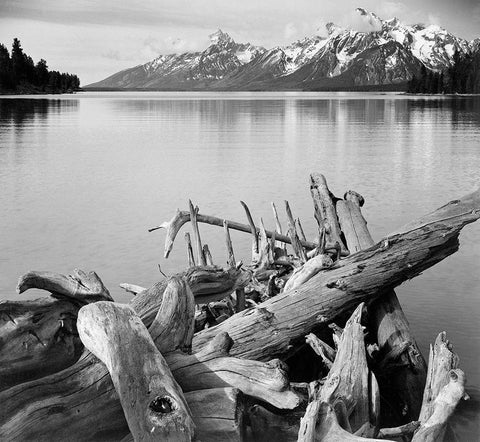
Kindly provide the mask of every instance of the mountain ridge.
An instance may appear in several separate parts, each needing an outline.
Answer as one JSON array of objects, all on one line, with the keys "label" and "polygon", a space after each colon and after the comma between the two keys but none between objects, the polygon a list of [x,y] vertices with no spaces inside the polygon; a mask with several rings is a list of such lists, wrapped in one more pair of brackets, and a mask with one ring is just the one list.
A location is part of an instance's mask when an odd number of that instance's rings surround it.
[{"label": "mountain ridge", "polygon": [[469,42],[454,35],[439,26],[418,24],[405,25],[396,17],[385,21],[363,8],[357,8],[357,12],[370,30],[366,32],[340,27],[332,23],[326,25],[328,36],[312,35],[287,45],[268,49],[248,43],[236,43],[231,36],[219,29],[210,36],[211,44],[203,51],[161,55],[150,62],[120,71],[98,82],[90,84],[85,88],[125,88],[167,90],[274,90],[293,89],[310,90],[325,87],[358,87],[380,85],[402,85],[420,73],[422,66],[436,72],[446,69],[452,65],[455,53],[465,54],[480,50],[479,38]]}]

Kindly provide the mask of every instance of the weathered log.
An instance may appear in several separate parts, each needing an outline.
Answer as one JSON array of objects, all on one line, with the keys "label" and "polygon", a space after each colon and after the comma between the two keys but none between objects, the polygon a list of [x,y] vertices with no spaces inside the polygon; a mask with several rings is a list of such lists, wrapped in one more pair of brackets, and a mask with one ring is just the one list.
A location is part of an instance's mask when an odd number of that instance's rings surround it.
[{"label": "weathered log", "polygon": [[[3,405],[0,409],[0,440],[27,440],[50,441],[53,435],[59,440],[84,440],[88,439],[117,440],[129,431],[113,385],[107,369],[97,358],[88,351],[84,351],[79,360],[73,365],[61,371],[42,378],[14,386],[0,393],[0,399]],[[162,315],[164,309],[171,318],[177,317],[172,312],[172,305],[176,305],[181,309],[185,309],[185,303],[175,301],[171,298],[179,300],[187,296],[189,292],[175,293],[175,289],[183,290],[187,286],[176,277],[155,285],[132,299],[130,305],[142,319],[145,325],[149,326]],[[163,345],[169,343],[173,346],[167,350],[172,351],[176,349],[175,344],[179,341],[178,336],[171,336]],[[186,324],[184,330],[177,330],[182,336],[190,336],[190,325]],[[162,304],[162,298],[169,300]],[[149,291],[149,301],[145,300]]]},{"label": "weathered log", "polygon": [[422,423],[415,433],[412,442],[430,442],[443,440],[447,422],[460,400],[469,398],[465,391],[465,375],[462,370],[458,369],[459,358],[453,351],[451,345],[446,337],[446,333],[442,332],[438,336],[433,347],[431,344],[429,359],[427,377],[419,420]]},{"label": "weathered log", "polygon": [[[246,407],[244,395],[238,389],[230,388],[214,388],[216,389],[194,391],[185,393],[185,397],[191,410],[196,427],[195,434],[196,440],[212,442],[223,442],[225,441],[240,442],[244,440],[245,428],[245,411]],[[133,438],[131,434],[122,440],[122,442],[133,442]]]},{"label": "weathered log", "polygon": [[43,299],[19,301],[0,301],[0,391],[17,384],[42,377],[63,369],[73,364],[81,356],[83,345],[78,337],[76,327],[76,316],[81,305],[99,300],[112,300],[108,291],[94,272],[87,273],[77,269],[67,276],[51,272],[32,271],[20,277],[17,286],[18,293],[22,293],[32,288],[50,291],[51,296]]},{"label": "weathered log", "polygon": [[236,441],[240,442],[244,440],[245,426],[245,421],[244,417],[246,408],[244,395],[240,390],[233,388],[216,388],[185,393],[185,397],[191,409],[193,418],[196,425],[196,436],[198,440],[207,442],[213,442]]},{"label": "weathered log", "polygon": [[325,442],[371,442],[378,441],[378,439],[368,438],[352,434],[345,430],[340,426],[335,412],[331,404],[325,402],[321,402],[318,407],[318,411],[316,410],[315,418],[310,415],[305,415],[304,419],[309,419],[310,426],[305,424],[301,425],[298,436],[298,442],[316,442],[320,441]]},{"label": "weathered log", "polygon": [[186,282],[183,278],[171,278],[163,293],[162,302],[155,318],[149,327],[149,332],[158,349],[162,354],[178,349],[187,352],[191,352],[191,345],[194,332],[194,315],[195,309],[194,300],[194,296]]},{"label": "weathered log", "polygon": [[341,236],[341,232],[334,203],[332,199],[332,195],[328,187],[325,177],[321,174],[313,173],[310,176],[310,189],[314,205],[314,215],[320,228],[325,227],[327,238],[327,242],[334,244],[337,242],[340,243],[342,255],[348,255],[348,251],[343,242]]},{"label": "weathered log", "polygon": [[79,311],[77,325],[80,337],[85,346],[106,365],[118,395],[131,433],[136,441],[154,441],[159,439],[169,441],[192,441],[195,426],[182,390],[174,379],[166,361],[158,350],[142,321],[129,306],[115,303],[98,302],[84,307]]},{"label": "weathered log", "polygon": [[197,304],[204,304],[215,301],[221,300],[237,290],[245,287],[251,279],[251,272],[240,268],[235,268],[221,269],[215,266],[208,266],[204,267],[194,267],[189,269],[183,274],[187,282],[192,289]]},{"label": "weathered log", "polygon": [[333,266],[333,261],[328,254],[322,254],[314,257],[305,262],[302,266],[294,270],[293,274],[289,278],[284,287],[284,291],[289,291],[293,290],[306,282],[322,270],[327,269]]},{"label": "weathered log", "polygon": [[[147,230],[150,232],[160,229],[166,229],[167,233],[166,233],[164,257],[168,258],[173,246],[176,236],[183,225],[190,221],[190,213],[187,211],[183,211],[177,210],[177,211],[173,218],[169,221],[165,222],[158,226]],[[225,219],[207,215],[197,214],[197,222],[199,222],[222,227]],[[230,229],[244,232],[251,233],[251,228],[249,225],[241,223],[235,221],[227,220]],[[290,244],[291,240],[288,236],[280,234],[275,235],[276,240],[285,243]],[[302,246],[308,249],[314,249],[317,244],[310,242],[305,242],[301,241]],[[265,231],[270,239],[275,232],[270,231]],[[257,234],[260,232],[258,226],[256,229]]]},{"label": "weathered log", "polygon": [[0,301],[0,391],[21,383],[40,378],[64,369],[76,362],[83,351],[83,347],[76,330],[76,318],[80,306],[69,299],[56,299],[52,297],[47,297],[34,300],[16,301]]},{"label": "weathered log", "polygon": [[[382,395],[395,413],[397,422],[406,423],[418,418],[422,401],[421,393],[425,385],[426,373],[426,364],[413,335],[410,329],[408,321],[393,290],[388,290],[368,307],[371,320],[371,327],[377,338],[379,353],[385,357],[389,354],[396,354],[396,369],[392,372],[386,373],[381,369],[378,377],[381,385]],[[345,195],[346,201],[337,201],[337,212],[342,231],[346,239],[347,246],[352,253],[371,247],[374,243],[360,209],[364,202],[363,197],[356,192],[348,191]]]},{"label": "weathered log", "polygon": [[297,410],[290,411],[286,414],[279,414],[273,413],[260,405],[256,404],[249,408],[247,413],[253,436],[255,441],[261,442],[265,441],[286,442],[296,441],[298,433],[300,420],[305,411]]},{"label": "weathered log", "polygon": [[291,390],[286,373],[286,366],[278,360],[272,360],[267,363],[237,358],[229,357],[229,351],[233,342],[227,334],[223,333],[214,337],[202,351],[192,355],[186,355],[182,353],[172,353],[165,356],[172,371],[185,391],[192,391],[219,387],[234,386],[246,394],[269,403],[280,409],[293,409],[299,405],[301,398]]},{"label": "weathered log", "polygon": [[332,393],[328,388],[322,389],[318,401],[323,402],[329,402],[333,406],[338,402],[343,403],[348,411],[346,418],[353,434],[366,423],[370,423],[373,428],[377,427],[379,417],[377,406],[380,399],[375,377],[371,374],[367,362],[363,328],[361,324],[362,311],[364,304],[360,303],[347,322],[343,331],[335,359],[325,382],[325,386],[337,382],[335,389]]},{"label": "weathered log", "polygon": [[294,344],[320,324],[327,324],[337,316],[349,310],[360,302],[375,299],[387,288],[396,286],[406,280],[414,277],[458,250],[458,234],[464,226],[477,220],[480,216],[480,189],[475,192],[451,203],[430,214],[427,222],[422,218],[418,223],[414,223],[381,241],[367,250],[361,251],[337,262],[333,268],[320,272],[294,291],[285,292],[260,304],[258,308],[238,313],[234,315],[215,328],[201,331],[194,338],[194,348],[199,349],[220,332],[227,331],[232,336],[234,343],[231,354],[252,359],[267,360],[273,357],[285,357]]},{"label": "weathered log", "polygon": [[360,208],[360,202],[365,200],[361,195],[353,191],[349,191],[345,193],[345,200],[341,200],[337,201],[336,208],[339,223],[342,232],[345,238],[346,245],[351,253],[355,253],[374,245],[374,242],[367,227],[367,223],[362,214]]},{"label": "weathered log", "polygon": [[[127,427],[116,393],[105,366],[90,353],[86,351],[76,364],[62,371],[43,378],[13,387],[0,393],[0,401],[5,405],[0,408],[0,439],[11,440],[24,439],[50,440],[53,433],[58,439],[81,440],[90,439],[117,440],[124,435]],[[200,363],[188,355],[165,352],[165,358],[171,367],[170,358],[175,358],[176,369],[172,370],[174,376],[184,391],[188,391],[186,383],[192,381],[188,370],[185,370],[185,365],[194,365],[200,371],[204,372],[209,365],[220,369],[218,375],[205,373],[202,388],[235,387],[237,382],[243,387],[249,383],[249,394],[257,394],[267,402],[272,400],[277,406],[292,407],[296,406],[298,400],[289,389],[289,384],[285,372],[279,363],[258,365],[254,360],[250,365],[244,360],[237,370],[236,364],[224,360],[229,359],[223,353],[218,363],[214,358]],[[167,309],[168,302],[161,302],[172,290],[165,290],[167,283],[162,281],[132,299],[130,304],[148,327],[156,317],[152,312],[157,307]],[[212,345],[220,341],[230,343],[231,339],[219,337]],[[171,336],[169,342],[173,345],[176,341],[175,336]],[[175,287],[184,287],[184,284],[175,284]],[[188,324],[183,333],[188,334]],[[172,284],[173,277],[167,284]],[[178,297],[186,296],[186,292]],[[186,379],[181,378],[184,373]]]},{"label": "weathered log", "polygon": [[114,301],[96,273],[92,272],[86,273],[78,269],[74,269],[73,274],[67,276],[57,273],[42,271],[31,271],[21,276],[17,285],[17,292],[22,293],[28,289],[35,288],[50,291],[53,297],[61,296],[73,299],[83,304],[103,300]]}]

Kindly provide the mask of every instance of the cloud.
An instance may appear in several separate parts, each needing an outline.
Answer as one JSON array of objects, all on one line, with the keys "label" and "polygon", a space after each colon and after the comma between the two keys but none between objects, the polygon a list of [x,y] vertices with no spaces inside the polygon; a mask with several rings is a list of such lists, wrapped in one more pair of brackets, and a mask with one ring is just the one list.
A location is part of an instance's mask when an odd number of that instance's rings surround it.
[{"label": "cloud", "polygon": [[298,31],[295,25],[296,24],[289,22],[291,23],[286,24],[285,28],[284,29],[284,35],[285,39],[289,40],[298,35]]},{"label": "cloud", "polygon": [[187,39],[169,36],[165,38],[158,38],[150,35],[144,40],[140,50],[142,57],[148,60],[151,60],[161,55],[166,55],[176,53],[178,54],[186,52],[192,52],[203,51],[209,46],[210,42],[208,36],[198,39]]},{"label": "cloud", "polygon": [[408,10],[407,6],[401,2],[385,1],[387,2],[382,2],[379,8],[378,13],[385,19],[389,19],[395,17],[399,18],[405,14]]},{"label": "cloud", "polygon": [[343,27],[357,31],[366,33],[380,31],[382,28],[382,24],[380,19],[367,11],[358,8],[358,9],[346,15],[342,21]]},{"label": "cloud", "polygon": [[428,16],[427,20],[428,24],[436,25],[441,26],[441,21],[439,16],[431,13],[429,13]]},{"label": "cloud", "polygon": [[110,49],[101,54],[102,57],[107,59],[114,60],[121,60],[122,58],[118,50],[114,50]]}]

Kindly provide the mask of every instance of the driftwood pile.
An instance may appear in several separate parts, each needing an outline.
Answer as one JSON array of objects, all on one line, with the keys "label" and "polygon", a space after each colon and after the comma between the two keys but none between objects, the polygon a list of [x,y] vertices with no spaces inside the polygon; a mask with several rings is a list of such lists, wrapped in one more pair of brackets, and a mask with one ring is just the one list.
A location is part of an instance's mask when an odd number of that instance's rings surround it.
[{"label": "driftwood pile", "polygon": [[[443,332],[434,340],[427,365],[416,343],[393,288],[457,251],[459,230],[480,218],[480,190],[451,202],[375,243],[361,212],[363,197],[350,190],[340,199],[331,194],[323,175],[311,174],[310,187],[319,234],[314,242],[306,239],[300,220],[295,218],[286,201],[287,233],[283,234],[276,206],[272,204],[276,231],[266,231],[262,220],[257,227],[245,203],[248,225],[205,215],[190,203],[189,211],[178,211],[172,220],[150,230],[166,229],[165,258],[170,253],[180,228],[190,221],[192,236],[185,233],[188,269],[146,288],[131,284],[120,285],[135,295],[129,304],[116,304],[96,273],[77,271],[68,276],[47,272],[31,272],[19,278],[18,293],[31,288],[45,289],[51,296],[31,301],[1,301],[0,313],[0,440],[120,440],[283,441],[442,440],[448,419],[461,399],[466,398],[464,373],[458,368],[459,360]],[[214,265],[208,246],[201,243],[199,222],[222,226],[227,250],[227,268]],[[236,261],[230,235],[232,229],[252,234],[252,262],[249,266]]]}]

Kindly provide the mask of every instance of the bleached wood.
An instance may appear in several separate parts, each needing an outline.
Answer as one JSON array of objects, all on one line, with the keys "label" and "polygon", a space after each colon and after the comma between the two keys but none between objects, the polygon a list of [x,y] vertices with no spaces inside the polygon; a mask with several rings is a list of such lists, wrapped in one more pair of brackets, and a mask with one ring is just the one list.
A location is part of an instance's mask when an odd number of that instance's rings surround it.
[{"label": "bleached wood", "polygon": [[[150,232],[160,229],[166,229],[166,233],[164,257],[167,259],[173,247],[176,236],[183,225],[190,221],[190,213],[187,211],[182,211],[178,210],[174,216],[170,221],[164,222],[159,226],[149,229]],[[223,227],[224,218],[220,218],[208,215],[197,214],[197,222]],[[251,233],[251,228],[249,225],[230,220],[227,220],[230,229],[244,232]],[[291,240],[288,236],[280,234],[276,234],[275,238],[278,241],[290,244]],[[314,249],[317,244],[310,242],[301,242],[303,247],[310,249]],[[269,231],[267,230],[267,235],[270,239],[275,232]],[[258,226],[256,229],[257,235],[259,231]]]},{"label": "bleached wood", "polygon": [[335,205],[330,191],[325,178],[322,174],[312,173],[310,176],[310,190],[314,205],[314,215],[320,228],[325,227],[327,238],[327,242],[334,244],[338,242],[340,245],[342,255],[347,255],[348,251],[343,242],[341,236],[341,231],[338,220]]},{"label": "bleached wood", "polygon": [[70,299],[56,299],[51,296],[33,300],[11,301],[0,301],[0,391],[21,383],[40,378],[64,369],[76,362],[83,351],[83,345],[78,337],[76,329],[76,318],[80,305]]},{"label": "bleached wood", "polygon": [[80,337],[85,346],[106,365],[118,395],[131,433],[136,441],[191,441],[194,435],[194,425],[190,410],[181,389],[175,380],[165,360],[156,347],[147,329],[131,307],[115,303],[99,302],[84,307],[79,311],[77,324]]},{"label": "bleached wood", "polygon": [[135,295],[142,292],[142,291],[146,290],[146,288],[138,285],[127,283],[122,283],[118,285],[126,291]]},{"label": "bleached wood", "polygon": [[191,239],[189,232],[185,232],[184,238],[186,243],[187,251],[188,267],[193,267],[196,265],[192,246]]},{"label": "bleached wood", "polygon": [[232,355],[261,360],[267,360],[273,357],[286,356],[293,345],[322,323],[327,323],[362,301],[372,300],[380,296],[386,287],[394,287],[406,280],[414,277],[458,250],[458,235],[464,226],[477,220],[480,216],[480,190],[477,191],[430,214],[430,223],[420,222],[415,229],[415,223],[404,232],[389,236],[368,249],[354,254],[339,261],[333,268],[320,272],[295,290],[282,293],[260,304],[257,309],[237,313],[213,329],[203,330],[194,337],[194,348],[200,349],[219,332],[228,331],[235,343],[231,351]]},{"label": "bleached wood", "polygon": [[[418,418],[422,401],[422,392],[425,384],[426,374],[426,364],[410,328],[408,321],[393,290],[387,290],[383,295],[369,306],[369,313],[371,317],[372,331],[376,334],[379,351],[384,357],[385,364],[381,369],[385,374],[379,378],[384,382],[381,386],[385,400],[404,424]],[[348,191],[345,195],[345,201],[337,201],[337,211],[342,231],[346,239],[347,246],[352,253],[371,247],[374,243],[360,208],[364,203],[364,198],[356,192]],[[387,355],[395,354],[395,358],[390,364],[386,363]],[[394,364],[398,368],[386,374],[385,369]]]},{"label": "bleached wood", "polygon": [[192,202],[193,201],[189,200],[190,220],[191,220],[193,235],[193,243],[196,253],[196,262],[201,266],[206,266],[207,264],[203,251],[201,239],[197,219],[197,215],[199,210],[198,206],[194,207]]},{"label": "bleached wood", "polygon": [[439,440],[443,440],[447,422],[460,400],[469,398],[465,391],[465,375],[463,371],[458,368],[459,360],[458,354],[454,353],[451,345],[446,336],[444,331],[437,336],[434,346],[430,345],[430,350],[427,377],[419,420],[421,424],[415,433],[412,442],[433,442]]},{"label": "bleached wood", "polygon": [[103,283],[95,272],[87,273],[75,268],[71,275],[64,275],[52,272],[44,271],[31,271],[25,274],[20,277],[17,286],[17,292],[22,293],[29,289],[33,288],[45,290],[50,292],[55,296],[61,296],[73,299],[82,303],[94,302],[100,300],[114,301]]}]

